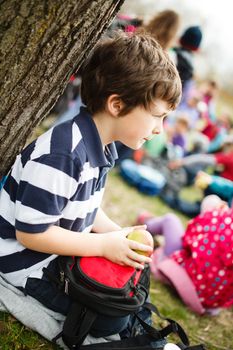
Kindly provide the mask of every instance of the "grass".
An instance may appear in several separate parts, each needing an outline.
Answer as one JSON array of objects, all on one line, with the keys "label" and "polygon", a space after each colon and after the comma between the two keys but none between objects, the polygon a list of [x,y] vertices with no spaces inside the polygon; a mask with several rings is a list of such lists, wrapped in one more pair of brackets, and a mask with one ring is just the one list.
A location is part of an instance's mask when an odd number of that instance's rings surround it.
[{"label": "grass", "polygon": [[5,313],[0,313],[0,350],[37,350],[41,349],[46,350],[55,349],[53,345],[45,340],[36,333],[28,329],[20,323],[14,318],[10,315]]},{"label": "grass", "polygon": [[[187,332],[190,338],[192,344],[205,343],[208,350],[233,350],[233,333],[231,328],[232,318],[232,309],[224,310],[216,317],[204,316],[200,317],[191,312],[181,301],[172,289],[152,280],[151,285],[151,301],[157,305],[161,313],[168,317],[173,318],[181,324]],[[108,179],[103,205],[105,210],[109,216],[123,226],[129,226],[133,224],[138,213],[142,208],[150,211],[157,215],[161,215],[171,210],[157,197],[150,197],[142,194],[122,181],[114,169]],[[0,316],[0,350],[35,350],[40,349],[44,350],[57,349],[51,344],[38,335],[25,327],[9,315],[1,313]],[[187,190],[183,192],[186,198],[191,196],[193,199],[193,191]],[[187,218],[177,213],[185,225],[187,221]],[[157,325],[162,322],[156,318],[154,320]]]}]

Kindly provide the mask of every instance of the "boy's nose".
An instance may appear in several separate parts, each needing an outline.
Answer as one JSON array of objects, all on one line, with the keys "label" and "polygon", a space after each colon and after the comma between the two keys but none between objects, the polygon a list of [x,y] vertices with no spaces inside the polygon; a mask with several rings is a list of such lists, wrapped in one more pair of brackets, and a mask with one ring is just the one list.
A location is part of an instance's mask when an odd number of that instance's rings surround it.
[{"label": "boy's nose", "polygon": [[152,132],[154,134],[160,134],[162,132],[163,128],[163,121],[162,120],[158,123],[157,123]]}]

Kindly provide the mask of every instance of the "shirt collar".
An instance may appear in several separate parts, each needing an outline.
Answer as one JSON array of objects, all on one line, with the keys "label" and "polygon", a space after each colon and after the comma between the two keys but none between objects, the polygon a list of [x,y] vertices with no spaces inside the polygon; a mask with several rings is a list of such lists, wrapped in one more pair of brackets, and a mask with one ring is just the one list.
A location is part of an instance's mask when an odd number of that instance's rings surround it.
[{"label": "shirt collar", "polygon": [[92,167],[100,167],[104,166],[113,167],[116,159],[118,158],[118,156],[115,145],[114,143],[111,143],[106,146],[104,151],[102,143],[96,126],[91,115],[85,107],[80,107],[80,113],[73,119],[78,126],[82,135],[83,141],[85,145],[89,161]]}]

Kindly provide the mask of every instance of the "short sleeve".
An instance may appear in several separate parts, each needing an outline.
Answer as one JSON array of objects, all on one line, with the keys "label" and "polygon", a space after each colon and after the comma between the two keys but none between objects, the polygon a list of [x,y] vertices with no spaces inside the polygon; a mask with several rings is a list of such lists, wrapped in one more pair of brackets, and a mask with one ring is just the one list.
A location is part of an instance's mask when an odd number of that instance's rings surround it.
[{"label": "short sleeve", "polygon": [[72,197],[76,190],[78,185],[78,179],[80,174],[71,158],[67,156],[50,154],[51,155],[44,155],[37,159],[28,161],[23,168],[18,188],[16,201],[15,228],[21,231],[31,233],[42,232],[46,231],[48,227],[56,223],[61,219],[63,215],[62,213],[69,199]]}]

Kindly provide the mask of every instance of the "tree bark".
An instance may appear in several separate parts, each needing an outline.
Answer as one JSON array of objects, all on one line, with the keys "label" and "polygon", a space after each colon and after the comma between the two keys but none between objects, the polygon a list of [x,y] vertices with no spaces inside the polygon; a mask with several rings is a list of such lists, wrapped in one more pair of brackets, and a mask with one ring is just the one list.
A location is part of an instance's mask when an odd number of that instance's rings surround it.
[{"label": "tree bark", "polygon": [[78,69],[92,48],[113,19],[125,0],[32,0],[0,0],[0,175],[4,175],[10,168],[16,156],[20,152],[31,132],[49,112],[64,89],[69,79],[70,75]]}]

